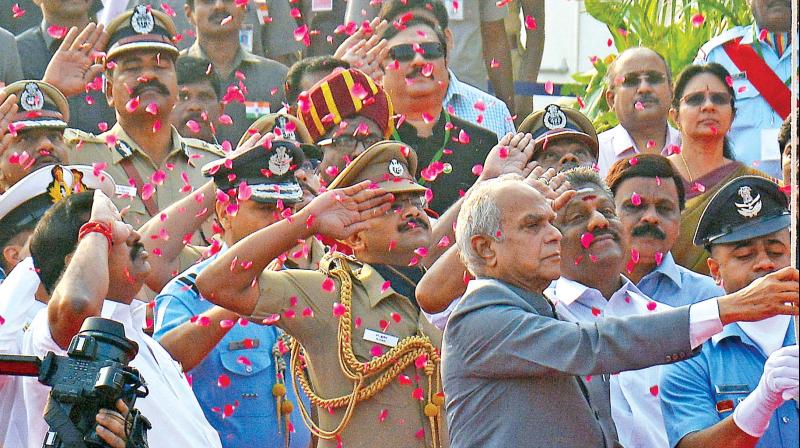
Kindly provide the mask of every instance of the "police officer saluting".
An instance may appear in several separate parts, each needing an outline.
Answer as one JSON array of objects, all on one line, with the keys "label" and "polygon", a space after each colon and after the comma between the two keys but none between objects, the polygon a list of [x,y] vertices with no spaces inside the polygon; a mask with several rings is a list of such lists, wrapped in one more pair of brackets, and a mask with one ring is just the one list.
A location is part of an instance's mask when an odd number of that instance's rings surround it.
[{"label": "police officer saluting", "polygon": [[126,185],[118,192],[132,199],[119,201],[120,206],[130,205],[131,209],[125,219],[137,228],[162,209],[205,182],[200,169],[202,165],[223,155],[219,148],[199,140],[182,138],[170,123],[169,116],[177,100],[177,82],[174,64],[179,52],[172,41],[176,33],[171,19],[165,14],[145,6],[139,5],[114,19],[107,28],[109,39],[105,71],[107,79],[106,90],[107,99],[116,111],[117,123],[105,133],[98,135],[79,133],[71,141],[76,148],[72,156],[73,162],[90,164],[98,163],[121,183]]},{"label": "police officer saluting", "polygon": [[[311,421],[308,410],[300,409],[307,424],[321,437],[320,448],[337,447],[337,441],[349,448],[371,448],[381,445],[399,448],[441,446],[447,435],[442,421],[438,366],[441,333],[426,321],[414,298],[418,267],[407,268],[418,264],[431,240],[430,224],[425,214],[424,188],[415,182],[417,163],[415,151],[400,143],[383,141],[370,146],[339,174],[330,188],[289,219],[282,220],[241,240],[204,269],[195,281],[201,293],[210,301],[259,323],[276,324],[299,342],[293,349],[292,366],[301,386],[318,410],[319,425]],[[296,270],[272,271],[264,269],[273,259],[292,248],[296,241],[319,233],[344,241],[354,250],[351,258],[335,251],[323,258],[318,271]]]}]

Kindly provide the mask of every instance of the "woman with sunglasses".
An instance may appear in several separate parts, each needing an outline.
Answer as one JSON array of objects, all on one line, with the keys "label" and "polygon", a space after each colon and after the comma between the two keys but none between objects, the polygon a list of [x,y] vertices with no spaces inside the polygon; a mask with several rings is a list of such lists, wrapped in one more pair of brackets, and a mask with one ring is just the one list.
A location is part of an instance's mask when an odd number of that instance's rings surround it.
[{"label": "woman with sunglasses", "polygon": [[681,219],[680,235],[672,251],[675,261],[679,264],[700,273],[708,274],[706,260],[710,254],[703,248],[694,246],[692,240],[700,218],[709,201],[720,188],[731,180],[744,175],[768,176],[760,171],[734,160],[727,139],[735,114],[734,102],[735,96],[729,72],[720,64],[710,63],[705,65],[691,65],[684,69],[676,78],[670,116],[681,133],[682,147],[672,148],[669,159],[683,179],[686,202]]}]

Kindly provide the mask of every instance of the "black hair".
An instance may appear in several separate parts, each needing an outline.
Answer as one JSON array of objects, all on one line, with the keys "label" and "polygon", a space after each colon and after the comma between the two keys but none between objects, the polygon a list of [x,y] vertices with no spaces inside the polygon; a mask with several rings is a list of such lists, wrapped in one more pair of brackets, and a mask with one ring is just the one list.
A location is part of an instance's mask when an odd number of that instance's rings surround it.
[{"label": "black hair", "polygon": [[221,96],[221,90],[219,77],[213,67],[209,70],[211,63],[208,59],[189,56],[179,56],[176,61],[175,66],[177,81],[178,85],[201,83],[206,82],[210,83],[217,97],[218,101]]},{"label": "black hair", "polygon": [[386,0],[380,11],[379,16],[391,23],[410,11],[418,9],[425,9],[430,11],[441,29],[447,29],[449,25],[449,19],[447,11],[442,0]]},{"label": "black hair", "polygon": [[291,105],[296,103],[298,97],[302,91],[300,87],[303,76],[309,73],[313,73],[324,72],[328,74],[332,73],[336,68],[349,69],[351,64],[343,60],[327,55],[323,56],[309,57],[300,60],[292,65],[287,74],[285,84],[286,102]]},{"label": "black hair", "polygon": [[33,231],[30,242],[30,251],[34,266],[47,292],[51,294],[65,268],[65,258],[75,250],[78,242],[78,236],[81,226],[89,221],[93,203],[94,191],[88,191],[73,194],[58,202],[45,213]]},{"label": "black hair", "polygon": [[387,28],[382,37],[387,40],[390,40],[406,29],[415,26],[422,25],[431,28],[434,32],[439,42],[441,43],[444,50],[444,57],[447,58],[447,45],[446,38],[443,31],[435,22],[423,17],[416,17],[404,23],[405,26],[398,27],[396,26],[391,26]]},{"label": "black hair", "polygon": [[[685,205],[685,192],[682,180],[678,172],[673,167],[667,158],[658,154],[639,154],[634,156],[628,157],[618,160],[613,164],[608,173],[605,180],[607,185],[615,195],[621,184],[627,179],[637,177],[672,179],[676,186],[680,210],[683,210]],[[634,158],[636,162],[630,163]]]},{"label": "black hair", "polygon": [[596,171],[590,167],[581,166],[570,169],[564,172],[565,180],[569,182],[572,188],[578,190],[583,186],[592,186],[597,188],[607,194],[612,200],[614,196],[606,183]]},{"label": "black hair", "polygon": [[[736,114],[735,101],[736,95],[732,85],[729,83],[730,73],[721,64],[711,63],[690,65],[684,68],[678,75],[675,81],[673,89],[672,108],[678,110],[686,88],[688,84],[693,78],[702,74],[710,74],[719,79],[721,83],[725,86],[731,98],[730,102],[733,118]],[[733,153],[727,135],[724,140],[723,157],[730,159],[734,159]]]},{"label": "black hair", "polygon": [[[785,119],[781,126],[779,130],[778,138],[778,142],[781,153],[785,150],[786,146],[790,143],[791,139],[791,121],[792,115],[791,115]],[[800,122],[798,118],[800,114],[794,113],[795,121],[800,127]]]}]

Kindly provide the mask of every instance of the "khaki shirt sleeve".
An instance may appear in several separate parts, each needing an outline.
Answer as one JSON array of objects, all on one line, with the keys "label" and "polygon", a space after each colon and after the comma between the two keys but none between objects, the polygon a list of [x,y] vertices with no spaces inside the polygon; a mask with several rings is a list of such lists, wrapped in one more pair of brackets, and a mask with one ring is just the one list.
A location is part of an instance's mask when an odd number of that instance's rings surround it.
[{"label": "khaki shirt sleeve", "polygon": [[[338,282],[318,271],[292,269],[279,271],[264,270],[259,278],[260,295],[254,311],[248,319],[261,324],[274,324],[296,338],[302,343],[327,329],[328,326],[337,324],[338,320],[333,314],[333,304],[339,301],[340,287]],[[327,288],[329,282],[333,282],[332,289]]]}]

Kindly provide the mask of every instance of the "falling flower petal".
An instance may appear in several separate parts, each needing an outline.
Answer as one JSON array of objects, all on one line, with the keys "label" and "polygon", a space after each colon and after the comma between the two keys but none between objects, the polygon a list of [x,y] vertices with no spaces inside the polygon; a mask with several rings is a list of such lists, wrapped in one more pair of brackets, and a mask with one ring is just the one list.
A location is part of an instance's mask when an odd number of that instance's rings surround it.
[{"label": "falling flower petal", "polygon": [[483,166],[481,164],[477,164],[473,166],[472,171],[473,175],[478,176],[480,176],[483,170]]},{"label": "falling flower petal", "polygon": [[662,264],[664,256],[664,253],[660,252],[656,252],[655,255],[655,261],[657,266],[659,266]]},{"label": "falling flower petal", "polygon": [[657,385],[652,385],[649,390],[651,395],[655,397],[656,396],[658,396],[659,392],[659,386]]},{"label": "falling flower petal", "polygon": [[594,235],[591,233],[586,232],[588,233],[583,233],[580,238],[581,242],[581,245],[586,249],[588,249],[591,245],[594,239]]},{"label": "falling flower petal", "polygon": [[526,29],[532,30],[536,30],[538,27],[537,22],[535,18],[531,16],[526,16],[524,20],[524,22]]},{"label": "falling flower petal", "polygon": [[382,294],[389,290],[391,287],[391,282],[387,280],[382,285],[380,290]]},{"label": "falling flower petal", "polygon": [[634,192],[631,196],[631,201],[633,205],[637,206],[637,207],[641,205],[642,201],[641,196],[637,193]]},{"label": "falling flower petal", "polygon": [[225,374],[222,374],[218,377],[217,382],[217,386],[221,388],[226,388],[230,386],[231,382],[230,378]]},{"label": "falling flower petal", "polygon": [[698,182],[693,182],[689,190],[698,192],[702,193],[705,192],[706,189],[704,185]]},{"label": "falling flower petal", "polygon": [[544,86],[544,90],[548,95],[552,95],[554,90],[554,83],[551,81],[549,80],[545,82]]},{"label": "falling flower petal", "polygon": [[643,111],[645,108],[644,104],[640,101],[637,101],[634,106],[637,111]]},{"label": "falling flower petal", "polygon": [[16,19],[23,17],[25,15],[26,11],[19,6],[17,3],[12,6],[12,10],[13,18]]},{"label": "falling flower petal", "polygon": [[344,305],[340,303],[337,302],[333,304],[333,315],[338,318],[342,316],[346,311],[346,309]]},{"label": "falling flower petal", "polygon": [[140,103],[138,95],[137,97],[132,98],[127,102],[125,107],[126,107],[127,112],[132,113],[138,109]]},{"label": "falling flower petal", "polygon": [[148,183],[145,183],[142,187],[141,196],[144,201],[150,200],[155,192],[155,188],[152,184]]},{"label": "falling flower petal", "polygon": [[705,21],[705,17],[702,14],[698,13],[694,15],[693,15],[691,19],[691,21],[692,25],[696,28],[698,28],[703,25]]},{"label": "falling flower petal", "polygon": [[378,345],[374,345],[371,349],[370,352],[374,357],[378,357],[382,356],[383,352],[383,348]]},{"label": "falling flower petal", "polygon": [[631,248],[631,261],[634,263],[638,263],[640,259],[640,254],[638,250],[634,248]]},{"label": "falling flower petal", "polygon": [[193,133],[197,133],[200,131],[200,127],[199,123],[194,120],[187,120],[186,125]]},{"label": "falling flower petal", "polygon": [[657,307],[657,302],[651,301],[649,302],[648,302],[646,306],[649,311],[654,311]]},{"label": "falling flower petal", "polygon": [[52,25],[47,28],[47,32],[49,36],[56,40],[63,39],[67,33],[68,29],[66,27],[54,25]]}]

